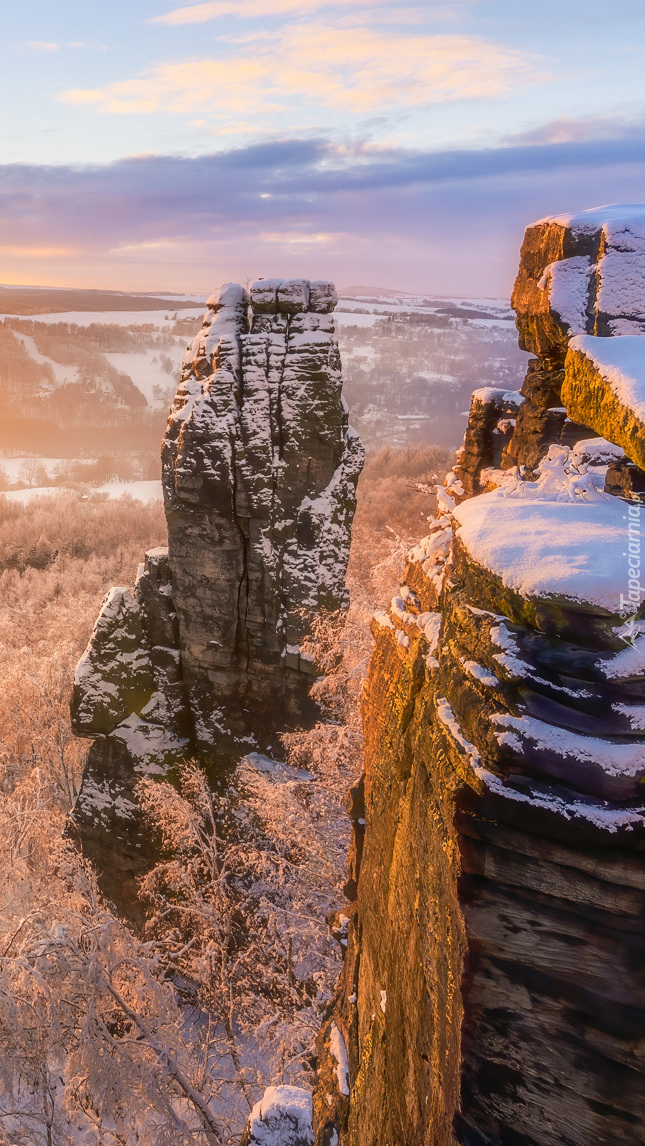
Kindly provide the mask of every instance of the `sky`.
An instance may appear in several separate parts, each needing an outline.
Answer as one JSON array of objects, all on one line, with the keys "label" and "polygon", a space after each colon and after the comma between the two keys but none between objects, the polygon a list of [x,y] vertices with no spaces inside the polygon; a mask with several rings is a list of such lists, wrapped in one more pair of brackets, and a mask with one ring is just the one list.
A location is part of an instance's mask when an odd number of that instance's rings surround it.
[{"label": "sky", "polygon": [[271,277],[333,278],[341,287],[358,284],[442,295],[509,297],[524,227],[538,217],[612,202],[645,200],[645,7],[640,0],[543,0],[536,6],[513,0],[282,0],[111,0],[108,5],[79,0],[25,0],[0,7],[0,283],[208,293],[223,281]]}]

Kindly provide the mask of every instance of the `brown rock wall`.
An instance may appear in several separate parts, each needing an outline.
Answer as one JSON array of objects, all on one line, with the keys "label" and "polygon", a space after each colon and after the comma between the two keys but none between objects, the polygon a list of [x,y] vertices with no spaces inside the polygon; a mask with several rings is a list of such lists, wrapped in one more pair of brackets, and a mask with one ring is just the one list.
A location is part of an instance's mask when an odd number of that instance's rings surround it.
[{"label": "brown rock wall", "polygon": [[[585,367],[571,392],[563,370],[572,334],[632,334],[643,321],[635,256],[645,252],[645,207],[641,234],[628,209],[628,222],[582,217],[542,222],[527,230],[514,297],[522,346],[536,354],[511,414],[507,394],[477,391],[461,456],[439,497],[444,515],[412,553],[405,572],[405,588],[374,624],[375,645],[365,687],[365,830],[352,856],[350,954],[320,1043],[321,1084],[315,1097],[317,1144],[348,1146],[638,1146],[645,1141],[645,735],[639,715],[645,696],[645,665],[637,604],[627,633],[626,615],[574,591],[565,596],[557,584],[530,597],[511,587],[518,582],[469,552],[466,533],[453,537],[449,518],[456,503],[499,485],[494,504],[499,538],[519,519],[510,511],[505,525],[505,498],[601,500],[610,493],[642,497],[641,427],[623,426]],[[337,1101],[329,1069],[331,1024],[341,1026],[349,1048],[349,1096]]]}]

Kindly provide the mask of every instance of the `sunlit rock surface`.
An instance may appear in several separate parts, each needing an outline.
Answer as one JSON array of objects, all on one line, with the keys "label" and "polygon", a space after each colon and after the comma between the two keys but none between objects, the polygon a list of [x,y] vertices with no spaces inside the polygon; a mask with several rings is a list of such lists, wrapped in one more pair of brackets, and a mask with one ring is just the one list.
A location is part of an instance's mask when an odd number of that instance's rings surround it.
[{"label": "sunlit rock surface", "polygon": [[[347,607],[345,579],[357,482],[363,459],[363,446],[348,423],[333,315],[337,292],[328,282],[259,280],[248,292],[237,284],[228,284],[208,304],[201,331],[190,346],[162,445],[163,479],[169,546],[148,553],[133,590],[114,588],[106,598],[89,645],[77,669],[72,710],[73,726],[78,735],[95,737],[74,817],[87,849],[107,872],[113,863],[136,870],[145,848],[132,787],[142,775],[172,776],[178,760],[195,754],[215,776],[249,750],[270,748],[278,731],[308,722],[313,712],[307,695],[317,668],[300,650],[316,614]],[[119,872],[115,898],[125,877]]]},{"label": "sunlit rock surface", "polygon": [[[325,1146],[337,1136],[341,1146],[616,1146],[636,1146],[645,1140],[645,624],[641,619],[642,437],[636,398],[607,370],[644,331],[640,283],[645,281],[645,208],[607,209],[537,224],[527,230],[514,297],[521,340],[536,353],[519,396],[491,389],[476,393],[463,451],[439,496],[440,515],[410,556],[400,592],[373,621],[375,644],[364,693],[365,775],[349,802],[355,839],[350,858],[348,951],[337,998],[319,1040],[319,1083],[314,1099],[316,1143]],[[339,1082],[333,1032],[340,1032],[349,1067],[345,1089]],[[590,365],[571,374],[571,357],[583,352]]]},{"label": "sunlit rock surface", "polygon": [[578,419],[584,418],[587,424],[604,437],[610,438],[624,448],[626,456],[642,470],[645,466],[645,341],[642,337],[628,336],[610,339],[584,335],[573,338],[566,356],[562,400],[569,414]]},{"label": "sunlit rock surface", "polygon": [[618,204],[567,215],[554,216],[540,221],[527,228],[521,252],[520,266],[512,297],[522,348],[545,358],[564,358],[570,337],[584,333],[602,336],[645,334],[645,208],[643,204]]}]

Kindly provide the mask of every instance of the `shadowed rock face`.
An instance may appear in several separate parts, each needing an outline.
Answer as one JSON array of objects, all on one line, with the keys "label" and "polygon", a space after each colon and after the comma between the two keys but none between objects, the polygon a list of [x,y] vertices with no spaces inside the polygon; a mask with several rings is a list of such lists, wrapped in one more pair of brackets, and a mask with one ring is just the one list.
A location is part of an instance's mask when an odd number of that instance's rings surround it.
[{"label": "shadowed rock face", "polygon": [[[364,692],[365,774],[350,803],[355,842],[350,859],[348,951],[335,1005],[319,1039],[320,1081],[314,1099],[316,1143],[346,1146],[635,1146],[645,1141],[645,627],[638,567],[643,543],[640,402],[640,290],[645,268],[645,207],[538,223],[527,231],[514,297],[522,340],[536,353],[520,395],[485,389],[475,394],[462,456],[440,493],[440,516],[409,557],[400,594],[373,621],[375,645]],[[548,284],[570,273],[578,286],[583,326],[563,321]],[[341,1033],[349,1063],[349,1084],[342,1093],[336,1082],[335,1031]],[[560,277],[553,267],[574,263]]]},{"label": "shadowed rock face", "polygon": [[274,723],[277,704],[288,722],[303,716],[308,678],[315,668],[300,656],[300,643],[313,613],[346,606],[345,577],[356,483],[363,459],[361,443],[349,428],[341,396],[341,363],[331,313],[336,296],[328,283],[259,281],[251,289],[251,311],[242,287],[228,286],[209,307],[201,333],[192,346],[163,442],[163,475],[173,589],[178,614],[184,676],[196,746],[207,752],[252,735],[262,737]]},{"label": "shadowed rock face", "polygon": [[316,667],[301,654],[301,644],[318,612],[346,608],[345,578],[357,484],[364,448],[348,423],[333,316],[337,293],[327,282],[259,280],[248,294],[239,284],[228,284],[209,302],[201,331],[188,351],[162,445],[163,483],[169,546],[147,554],[133,590],[115,587],[107,596],[88,647],[77,669],[72,707],[75,733],[95,737],[75,814],[87,850],[106,872],[118,851],[118,863],[135,871],[147,846],[141,834],[133,786],[142,775],[171,776],[179,760],[197,754],[216,778],[224,766],[254,748],[268,748],[278,731],[308,722],[313,712],[307,695]]}]

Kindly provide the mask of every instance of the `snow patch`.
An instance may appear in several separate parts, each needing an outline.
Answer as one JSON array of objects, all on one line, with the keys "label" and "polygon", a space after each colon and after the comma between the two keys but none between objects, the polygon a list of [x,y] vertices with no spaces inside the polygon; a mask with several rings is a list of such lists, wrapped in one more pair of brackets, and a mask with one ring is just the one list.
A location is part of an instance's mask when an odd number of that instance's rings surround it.
[{"label": "snow patch", "polygon": [[639,420],[645,421],[645,338],[637,335],[625,335],[620,337],[606,338],[589,335],[579,335],[571,340],[570,349],[584,354],[592,363],[609,385],[611,390],[622,404],[634,413]]},{"label": "snow patch", "polygon": [[577,334],[586,330],[590,278],[593,270],[589,256],[575,256],[548,265],[538,283],[538,290],[548,290],[550,307],[568,327],[570,332]]},{"label": "snow patch", "polygon": [[627,679],[645,674],[645,635],[641,635],[610,659],[597,661],[597,667],[606,679]]},{"label": "snow patch", "polygon": [[632,227],[645,230],[645,203],[613,203],[587,209],[580,212],[568,213],[544,217],[536,221],[535,225],[553,223],[585,233],[592,233],[600,227],[607,225],[617,225],[622,227],[628,224]]},{"label": "snow patch", "polygon": [[349,1096],[350,1092],[349,1083],[349,1063],[346,1045],[343,1036],[336,1024],[332,1021],[330,1032],[330,1050],[337,1063],[335,1072],[340,1093],[344,1096]]},{"label": "snow patch", "polygon": [[495,387],[483,387],[473,390],[472,399],[484,403],[496,401],[509,404],[518,409],[525,400],[523,396],[516,391],[505,390]]},{"label": "snow patch", "polygon": [[645,731],[645,705],[635,705],[617,704],[613,706],[614,711],[626,717],[629,721],[632,729],[638,731]]},{"label": "snow patch", "polygon": [[395,631],[395,627],[389,614],[383,611],[377,611],[373,616],[374,620],[379,627]]},{"label": "snow patch", "polygon": [[494,713],[491,718],[492,722],[500,728],[511,730],[512,742],[505,739],[507,734],[503,732],[497,734],[498,742],[517,748],[522,739],[531,741],[538,749],[555,754],[563,758],[571,757],[583,762],[596,764],[609,776],[637,776],[645,766],[645,743],[639,742],[614,743],[605,739],[583,735],[529,716],[516,717],[505,713]]},{"label": "snow patch", "polygon": [[595,437],[588,439],[580,439],[571,449],[571,463],[578,467],[585,465],[601,466],[626,457],[623,449],[601,437]]},{"label": "snow patch", "polygon": [[461,656],[460,661],[466,673],[484,686],[493,688],[499,686],[499,681],[497,677],[488,670],[476,662]]},{"label": "snow patch", "polygon": [[577,819],[581,819],[602,830],[614,834],[621,829],[630,831],[638,827],[645,827],[645,816],[634,810],[626,809],[617,809],[606,801],[595,803],[567,799],[550,792],[545,788],[535,784],[532,790],[524,792],[509,786],[498,776],[482,767],[475,766],[475,772],[491,794],[558,815],[569,821]]},{"label": "snow patch", "polygon": [[454,516],[459,524],[457,535],[473,559],[501,579],[504,585],[526,598],[556,598],[597,607],[610,613],[620,614],[622,594],[626,593],[630,577],[627,554],[628,533],[625,502],[600,492],[593,475],[569,466],[569,450],[552,446],[535,482],[523,481],[515,474],[495,490],[464,502],[455,509]]},{"label": "snow patch", "polygon": [[248,1122],[251,1146],[305,1146],[314,1142],[312,1097],[308,1092],[298,1087],[283,1085],[268,1087],[261,1100],[252,1108]]},{"label": "snow patch", "polygon": [[479,752],[463,735],[451,707],[445,697],[437,700],[437,714],[440,721],[470,758],[474,773],[491,794],[558,815],[568,820],[581,819],[604,831],[615,833],[620,830],[629,830],[645,826],[645,817],[640,812],[629,809],[618,809],[606,801],[595,802],[565,798],[550,791],[544,786],[534,782],[531,791],[521,791],[508,785],[503,779],[482,766]]},{"label": "snow patch", "polygon": [[430,613],[422,614],[419,620],[420,627],[423,618],[423,632],[425,637],[429,644],[429,655],[434,655],[438,645],[442,618],[440,613]]},{"label": "snow patch", "polygon": [[470,759],[471,764],[475,765],[479,765],[481,761],[481,757],[477,748],[463,736],[463,734],[450,705],[446,698],[438,698],[436,704],[436,708],[438,719],[449,732],[454,740]]}]

